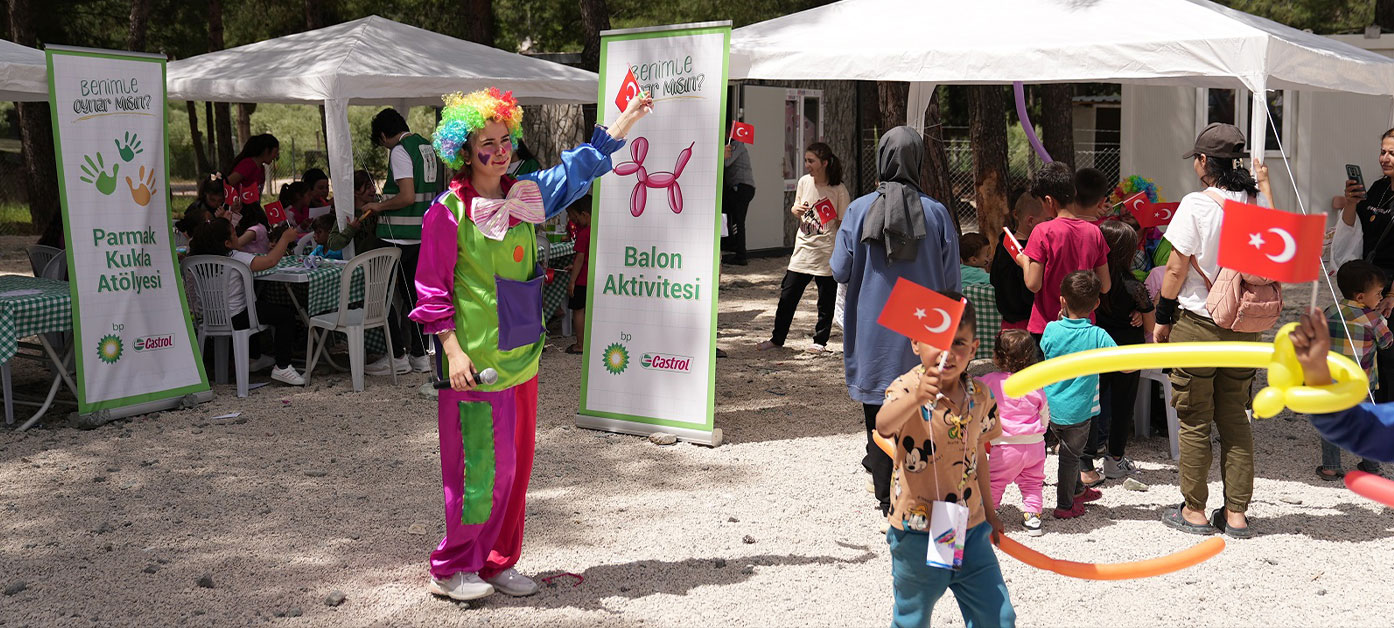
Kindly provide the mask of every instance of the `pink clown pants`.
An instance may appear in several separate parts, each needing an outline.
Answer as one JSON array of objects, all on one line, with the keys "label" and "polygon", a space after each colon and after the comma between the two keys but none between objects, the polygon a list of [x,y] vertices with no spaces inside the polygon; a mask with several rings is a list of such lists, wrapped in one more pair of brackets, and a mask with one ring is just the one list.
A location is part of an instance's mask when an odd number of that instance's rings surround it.
[{"label": "pink clown pants", "polygon": [[1025,512],[1042,513],[1042,495],[1045,476],[1046,449],[1043,441],[1029,444],[1005,444],[992,446],[990,457],[990,486],[992,494],[992,507],[998,509],[1004,490],[1008,484],[1016,483],[1022,493]]},{"label": "pink clown pants", "polygon": [[439,392],[438,416],[442,475],[446,520],[446,534],[430,557],[430,571],[433,577],[443,580],[458,572],[477,573],[483,578],[489,578],[516,564],[521,551],[525,511],[525,496],[534,458],[537,403],[537,381],[536,376],[525,383],[497,392],[456,392],[447,389]]}]

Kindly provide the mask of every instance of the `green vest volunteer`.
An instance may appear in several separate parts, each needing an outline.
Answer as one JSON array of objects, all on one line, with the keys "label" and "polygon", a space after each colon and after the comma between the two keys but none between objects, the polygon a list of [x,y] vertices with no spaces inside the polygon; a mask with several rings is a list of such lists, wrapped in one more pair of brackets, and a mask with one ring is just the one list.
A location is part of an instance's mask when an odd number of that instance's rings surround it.
[{"label": "green vest volunteer", "polygon": [[387,181],[383,185],[382,191],[385,199],[391,199],[401,192],[398,180],[411,178],[414,198],[411,203],[399,209],[382,212],[378,223],[377,236],[392,243],[415,244],[420,240],[422,218],[434,199],[437,176],[435,157],[431,143],[415,133],[408,132],[398,137],[390,153]]}]

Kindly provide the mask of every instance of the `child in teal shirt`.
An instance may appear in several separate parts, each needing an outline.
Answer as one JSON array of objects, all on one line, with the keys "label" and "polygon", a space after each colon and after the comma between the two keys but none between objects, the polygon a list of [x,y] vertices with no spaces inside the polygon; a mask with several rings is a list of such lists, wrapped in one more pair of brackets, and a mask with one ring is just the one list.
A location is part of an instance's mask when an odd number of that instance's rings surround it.
[{"label": "child in teal shirt", "polygon": [[[1090,432],[1092,419],[1100,413],[1099,375],[1088,375],[1065,380],[1045,387],[1047,401],[1051,410],[1050,429],[1059,441],[1058,460],[1057,506],[1052,515],[1060,520],[1084,515],[1084,503],[1101,498],[1100,492],[1082,484],[1080,476],[1081,460]],[[1041,340],[1041,349],[1046,359],[1088,350],[1116,346],[1109,334],[1089,321],[1089,317],[1099,304],[1101,283],[1092,269],[1070,272],[1061,282],[1060,293],[1061,319],[1047,324]]]},{"label": "child in teal shirt", "polygon": [[981,233],[974,232],[961,235],[959,239],[960,249],[959,253],[961,264],[961,284],[980,283],[990,283],[989,274],[986,270],[990,262],[992,249],[989,240]]}]

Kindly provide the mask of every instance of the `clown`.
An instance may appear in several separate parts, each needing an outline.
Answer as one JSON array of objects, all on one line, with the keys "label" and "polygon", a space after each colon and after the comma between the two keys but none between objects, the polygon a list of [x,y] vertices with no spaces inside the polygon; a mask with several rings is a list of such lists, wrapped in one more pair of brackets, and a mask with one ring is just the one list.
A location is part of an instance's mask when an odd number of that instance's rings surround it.
[{"label": "clown", "polygon": [[[424,215],[420,263],[415,279],[418,301],[410,317],[437,337],[451,388],[439,394],[438,419],[447,534],[430,557],[430,593],[460,600],[478,599],[498,591],[515,596],[535,594],[538,584],[513,569],[521,551],[526,491],[534,455],[537,402],[537,369],[544,338],[541,295],[543,279],[536,257],[535,225],[557,214],[590,191],[592,181],[612,169],[610,155],[620,149],[630,128],[653,107],[650,97],[634,98],[610,129],[597,125],[590,142],[562,154],[561,165],[513,178],[506,175],[521,129],[522,110],[510,93],[494,89],[447,96],[433,144],[440,159],[459,172]],[[477,383],[474,373],[495,368],[499,378],[492,384]]]}]

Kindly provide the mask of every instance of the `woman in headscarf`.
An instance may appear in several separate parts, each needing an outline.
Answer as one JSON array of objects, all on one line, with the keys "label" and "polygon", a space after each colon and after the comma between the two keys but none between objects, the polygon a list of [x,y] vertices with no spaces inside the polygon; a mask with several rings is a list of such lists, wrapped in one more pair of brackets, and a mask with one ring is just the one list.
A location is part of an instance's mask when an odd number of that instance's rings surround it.
[{"label": "woman in headscarf", "polygon": [[890,507],[891,459],[870,439],[889,384],[919,363],[906,338],[876,323],[895,283],[902,277],[937,292],[960,290],[959,247],[953,220],[945,206],[920,191],[919,174],[925,151],[921,134],[904,125],[887,131],[878,144],[877,163],[880,182],[876,191],[852,201],[845,214],[830,263],[835,281],[847,285],[844,319],[844,367],[850,397],[863,404],[867,439],[863,465],[872,476],[876,497],[884,514]]},{"label": "woman in headscarf", "polygon": [[[439,391],[438,418],[447,533],[431,556],[429,592],[459,600],[478,599],[498,591],[515,596],[535,594],[538,584],[514,570],[521,549],[526,491],[534,457],[537,399],[537,371],[544,338],[540,268],[536,256],[535,225],[558,214],[589,191],[593,180],[612,170],[610,155],[621,148],[628,130],[652,108],[652,98],[635,98],[609,129],[597,125],[590,142],[564,153],[559,166],[514,178],[507,175],[515,143],[521,136],[522,111],[511,93],[493,89],[447,96],[432,146],[442,161],[457,172],[448,189],[426,210],[423,220],[420,260],[415,279],[418,300],[409,317],[437,337],[450,389]],[[479,382],[478,373],[493,369],[497,381]]]}]

